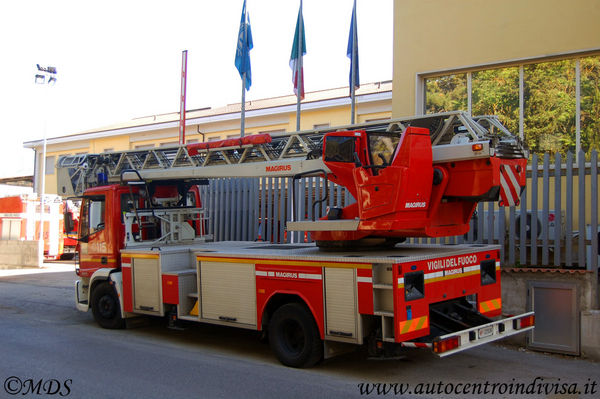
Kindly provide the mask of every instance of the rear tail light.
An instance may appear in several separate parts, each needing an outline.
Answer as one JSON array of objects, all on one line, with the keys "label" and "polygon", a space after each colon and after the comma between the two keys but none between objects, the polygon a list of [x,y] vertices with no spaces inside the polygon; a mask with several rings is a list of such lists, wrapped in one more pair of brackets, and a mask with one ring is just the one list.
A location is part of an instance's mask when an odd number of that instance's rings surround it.
[{"label": "rear tail light", "polygon": [[479,151],[483,150],[483,144],[479,143],[475,144],[473,144],[472,147],[472,151]]},{"label": "rear tail light", "polygon": [[442,353],[460,347],[460,336],[454,336],[452,337],[446,338],[442,340],[434,341],[433,344],[433,351],[436,353]]},{"label": "rear tail light", "polygon": [[535,322],[535,316],[533,315],[528,315],[530,316],[525,316],[521,318],[513,320],[513,329],[518,330],[529,327],[534,326]]}]

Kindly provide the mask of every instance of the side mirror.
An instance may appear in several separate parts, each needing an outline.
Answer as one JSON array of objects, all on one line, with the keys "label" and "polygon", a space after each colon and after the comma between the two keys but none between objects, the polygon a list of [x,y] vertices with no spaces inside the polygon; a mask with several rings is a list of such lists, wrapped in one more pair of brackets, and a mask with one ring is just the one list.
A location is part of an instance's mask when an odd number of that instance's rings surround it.
[{"label": "side mirror", "polygon": [[74,223],[73,216],[72,212],[68,211],[70,212],[65,212],[64,217],[64,227],[67,232],[69,232],[73,231],[74,227]]}]

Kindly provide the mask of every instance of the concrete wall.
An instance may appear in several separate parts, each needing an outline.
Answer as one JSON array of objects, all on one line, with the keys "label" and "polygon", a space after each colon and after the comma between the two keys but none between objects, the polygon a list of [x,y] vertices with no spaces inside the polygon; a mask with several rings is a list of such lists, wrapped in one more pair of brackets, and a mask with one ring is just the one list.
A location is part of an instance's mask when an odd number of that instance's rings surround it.
[{"label": "concrete wall", "polygon": [[[598,289],[597,278],[592,272],[580,270],[566,271],[558,269],[503,269],[501,274],[502,284],[502,305],[504,314],[519,314],[530,310],[528,302],[528,287],[530,282],[543,282],[575,284],[578,293],[577,302],[577,310],[579,314],[580,326],[580,351],[582,356],[600,361],[600,310],[594,310],[598,299]],[[511,343],[526,346],[527,334],[521,334],[506,340]]]},{"label": "concrete wall", "polygon": [[39,258],[38,241],[4,240],[0,240],[0,268],[7,265],[12,266],[20,266],[39,267]]},{"label": "concrete wall", "polygon": [[581,351],[583,356],[600,361],[600,310],[589,310],[587,311],[581,312]]},{"label": "concrete wall", "polygon": [[393,88],[393,117],[399,117],[414,114],[416,105],[416,78],[418,74],[453,69],[473,68],[479,65],[489,65],[600,48],[600,3],[596,0],[527,0],[504,0],[500,2],[480,0],[394,0],[394,65]]}]

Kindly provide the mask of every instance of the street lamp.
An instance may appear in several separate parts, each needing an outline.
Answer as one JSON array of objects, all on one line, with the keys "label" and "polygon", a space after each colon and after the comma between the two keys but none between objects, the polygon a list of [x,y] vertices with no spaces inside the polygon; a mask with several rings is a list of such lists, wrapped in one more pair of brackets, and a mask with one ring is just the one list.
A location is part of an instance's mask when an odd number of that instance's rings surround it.
[{"label": "street lamp", "polygon": [[[44,203],[45,181],[46,152],[47,140],[47,118],[46,109],[44,106],[43,148],[41,160],[41,174],[40,172],[41,185],[39,193],[40,195],[40,221],[38,249],[39,261],[39,267],[43,267],[44,251],[44,242],[43,238],[44,222]],[[49,86],[53,86],[57,80],[56,76],[57,74],[56,68],[51,66],[43,67],[36,63],[37,68],[37,72],[35,75],[35,83],[40,85]]]}]

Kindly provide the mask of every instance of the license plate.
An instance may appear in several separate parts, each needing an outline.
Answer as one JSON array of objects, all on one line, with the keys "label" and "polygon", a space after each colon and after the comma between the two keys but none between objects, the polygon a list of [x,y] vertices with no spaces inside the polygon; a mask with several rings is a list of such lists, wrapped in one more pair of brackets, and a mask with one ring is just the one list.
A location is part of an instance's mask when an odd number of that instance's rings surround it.
[{"label": "license plate", "polygon": [[487,326],[478,330],[478,338],[484,338],[493,335],[493,326]]}]

